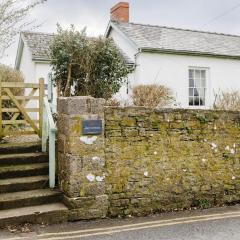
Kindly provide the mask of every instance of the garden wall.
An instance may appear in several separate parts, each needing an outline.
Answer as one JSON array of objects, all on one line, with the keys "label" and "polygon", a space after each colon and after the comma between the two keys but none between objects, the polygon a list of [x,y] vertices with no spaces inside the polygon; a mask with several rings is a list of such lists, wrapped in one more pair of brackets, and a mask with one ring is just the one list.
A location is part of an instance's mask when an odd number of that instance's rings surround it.
[{"label": "garden wall", "polygon": [[[65,202],[72,210],[72,219],[78,219],[95,218],[109,216],[141,215],[161,211],[166,211],[194,207],[209,207],[213,205],[236,202],[240,200],[240,148],[240,114],[236,112],[172,109],[154,110],[142,108],[103,108],[104,101],[97,99],[73,98],[71,99],[59,99],[59,164],[60,168],[59,175],[60,185],[65,194]],[[83,119],[103,119],[103,132],[98,136],[83,136]],[[75,106],[75,110],[70,113],[67,109]]]}]

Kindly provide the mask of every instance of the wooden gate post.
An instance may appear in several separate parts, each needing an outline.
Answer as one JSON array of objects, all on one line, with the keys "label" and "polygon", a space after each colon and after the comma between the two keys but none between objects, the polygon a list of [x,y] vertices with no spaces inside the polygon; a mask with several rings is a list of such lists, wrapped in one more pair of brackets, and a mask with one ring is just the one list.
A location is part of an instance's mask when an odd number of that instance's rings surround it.
[{"label": "wooden gate post", "polygon": [[40,137],[42,137],[42,133],[43,117],[43,109],[44,93],[44,80],[45,79],[41,78],[39,80],[39,127]]}]

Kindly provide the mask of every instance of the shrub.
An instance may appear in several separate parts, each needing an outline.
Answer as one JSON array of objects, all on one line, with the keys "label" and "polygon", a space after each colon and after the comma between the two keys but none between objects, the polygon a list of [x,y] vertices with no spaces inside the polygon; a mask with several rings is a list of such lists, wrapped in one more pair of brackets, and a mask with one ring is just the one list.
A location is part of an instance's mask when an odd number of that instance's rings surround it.
[{"label": "shrub", "polygon": [[[2,82],[24,82],[24,79],[22,75],[19,71],[17,71],[12,68],[2,64],[0,64],[0,78]],[[13,88],[11,90],[15,96],[21,96],[23,93],[23,89],[19,88]]]},{"label": "shrub", "polygon": [[152,108],[158,108],[169,107],[173,104],[174,99],[172,95],[172,91],[168,88],[164,86],[155,84],[151,84],[153,85],[139,85],[133,88],[132,98],[134,106],[142,106]]},{"label": "shrub", "polygon": [[[21,73],[20,72],[13,69],[12,68],[2,64],[0,64],[0,80],[3,82],[24,82],[24,79]],[[24,90],[20,88],[12,88],[11,90],[14,95],[16,96],[20,96],[24,94]],[[4,100],[2,103],[2,107],[7,108],[14,107],[14,104],[9,100]],[[10,119],[8,118],[12,116],[12,113],[4,113],[3,115],[3,119]],[[5,95],[7,94],[3,93],[1,93]]]},{"label": "shrub", "polygon": [[54,71],[53,78],[58,88],[58,95],[67,97],[70,96],[92,96],[92,97],[108,99],[118,92],[121,87],[125,82],[129,73],[133,70],[127,66],[120,52],[111,39],[100,38],[91,38],[87,37],[85,29],[80,32],[75,30],[74,26],[69,30],[64,30],[58,25],[58,32],[55,36],[50,48],[51,64]]},{"label": "shrub", "polygon": [[107,106],[118,107],[121,105],[119,101],[115,98],[111,98],[107,100],[105,105]]},{"label": "shrub", "polygon": [[225,110],[240,111],[240,91],[231,91],[227,92],[220,92],[220,93],[215,95],[215,102],[213,107],[217,110]]}]

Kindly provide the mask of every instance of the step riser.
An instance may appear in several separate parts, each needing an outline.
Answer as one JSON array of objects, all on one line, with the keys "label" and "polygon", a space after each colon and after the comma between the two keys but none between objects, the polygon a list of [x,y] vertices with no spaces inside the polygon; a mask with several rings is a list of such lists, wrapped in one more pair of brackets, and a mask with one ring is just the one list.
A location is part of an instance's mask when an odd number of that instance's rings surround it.
[{"label": "step riser", "polygon": [[6,158],[2,159],[0,159],[0,167],[4,165],[12,165],[23,164],[40,163],[48,162],[48,157],[45,155],[40,155],[36,157],[24,157],[24,156],[16,158],[8,158],[6,155]]},{"label": "step riser", "polygon": [[0,185],[0,194],[3,193],[7,193],[20,191],[24,191],[40,189],[48,188],[49,186],[49,185],[48,181],[44,180],[40,180],[42,181],[38,181],[31,183],[20,183],[5,185]]},{"label": "step riser", "polygon": [[41,147],[40,145],[26,146],[20,146],[22,147],[17,146],[13,146],[11,147],[3,145],[5,144],[0,144],[0,154],[7,154],[22,153],[37,152],[41,152]]},{"label": "step riser", "polygon": [[44,167],[46,168],[34,169],[24,171],[22,170],[23,171],[18,171],[4,172],[0,173],[0,179],[13,178],[22,177],[26,177],[42,175],[47,175],[49,171],[48,167]]},{"label": "step riser", "polygon": [[10,200],[5,202],[1,202],[0,200],[0,210],[3,210],[17,208],[29,206],[34,206],[43,204],[47,204],[54,203],[62,201],[62,195],[60,194],[55,194],[57,195],[48,196],[34,197],[27,199],[23,200],[16,199],[18,200]]},{"label": "step riser", "polygon": [[68,211],[66,210],[62,210],[58,211],[55,211],[47,213],[35,214],[31,214],[27,216],[15,217],[8,218],[4,219],[1,219],[0,224],[0,228],[4,228],[10,225],[18,225],[27,223],[30,224],[41,224],[47,225],[60,223],[67,222],[68,220]]}]

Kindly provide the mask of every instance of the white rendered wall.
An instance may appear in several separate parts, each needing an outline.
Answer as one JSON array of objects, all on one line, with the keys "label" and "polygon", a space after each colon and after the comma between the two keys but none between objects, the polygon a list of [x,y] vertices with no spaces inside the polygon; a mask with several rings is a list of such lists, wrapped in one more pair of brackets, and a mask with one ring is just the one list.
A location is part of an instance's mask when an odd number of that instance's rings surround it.
[{"label": "white rendered wall", "polygon": [[[44,78],[45,80],[45,84],[49,83],[48,82],[48,75],[51,71],[51,68],[49,63],[35,62],[32,60],[32,56],[29,50],[26,46],[24,46],[20,65],[19,69],[22,73],[24,77],[24,79],[26,83],[38,83],[40,78]],[[38,108],[38,101],[34,100],[32,100],[25,106],[28,108]],[[34,119],[38,119],[38,114],[36,113],[29,113],[30,117]],[[28,95],[30,93],[31,89],[26,89],[24,94]],[[39,94],[40,93],[36,92],[35,96]]]},{"label": "white rendered wall", "polygon": [[28,48],[24,45],[22,54],[21,61],[19,69],[19,71],[21,71],[24,77],[26,83],[30,83],[35,82],[35,65],[33,61],[32,62],[32,57],[30,52]]},{"label": "white rendered wall", "polygon": [[35,78],[36,82],[38,82],[40,78],[44,78],[45,82],[45,84],[48,84],[48,76],[50,72],[51,74],[51,68],[50,64],[46,62],[47,63],[43,62],[36,62],[35,65],[36,72],[35,73]]},{"label": "white rendered wall", "polygon": [[[126,37],[120,32],[114,29],[112,29],[109,35],[109,38],[112,38],[117,46],[134,62],[135,62],[135,55],[138,51],[137,47],[132,43],[128,41]],[[136,71],[134,71],[134,73],[129,75],[127,81],[128,83],[123,85],[119,92],[115,95],[115,99],[116,98],[120,101],[122,105],[126,105],[130,103],[129,102],[131,91],[132,85],[135,81],[135,79],[137,76]]]},{"label": "white rendered wall", "polygon": [[135,74],[137,75],[131,85],[146,84],[151,84],[155,83],[167,86],[173,90],[176,100],[180,103],[180,107],[188,108],[188,71],[189,67],[198,67],[207,68],[209,73],[207,84],[207,101],[206,108],[211,108],[214,101],[214,94],[220,91],[240,90],[240,61],[238,60],[224,59],[208,57],[187,56],[168,54],[146,53],[141,53],[137,60],[138,68]]},{"label": "white rendered wall", "polygon": [[117,46],[133,61],[135,60],[135,55],[138,51],[137,46],[136,46],[127,39],[122,33],[117,31],[118,30],[112,29],[108,37],[108,38],[112,38]]}]

